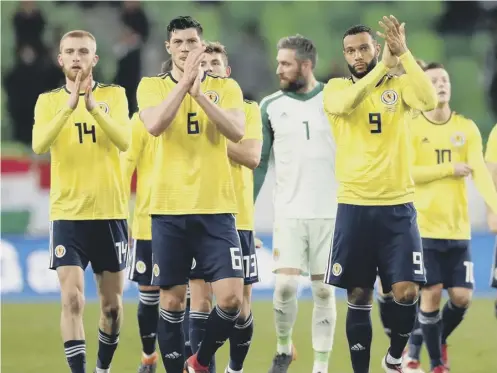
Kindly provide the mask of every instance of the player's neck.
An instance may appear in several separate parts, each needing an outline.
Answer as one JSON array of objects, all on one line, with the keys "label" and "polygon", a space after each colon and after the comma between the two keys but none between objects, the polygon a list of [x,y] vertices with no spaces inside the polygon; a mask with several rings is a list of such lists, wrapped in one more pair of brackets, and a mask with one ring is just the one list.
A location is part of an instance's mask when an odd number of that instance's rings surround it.
[{"label": "player's neck", "polygon": [[[94,83],[91,79],[89,75],[85,80],[81,82],[80,87],[80,93],[81,93],[85,92],[86,88],[90,85],[92,88]],[[66,77],[66,87],[67,91],[72,92],[75,88],[75,82],[71,80]]]},{"label": "player's neck", "polygon": [[173,79],[177,82],[179,82],[183,76],[184,72],[179,69],[178,67],[173,64],[173,67],[171,71],[171,75]]},{"label": "player's neck", "polygon": [[424,112],[424,115],[431,121],[437,123],[444,123],[448,121],[451,116],[452,112],[449,105],[447,104],[442,105],[444,106],[437,107],[437,108],[433,110],[428,112]]},{"label": "player's neck", "polygon": [[310,92],[315,89],[318,83],[314,76],[312,76],[309,80],[304,87],[296,91],[297,94],[305,94]]}]

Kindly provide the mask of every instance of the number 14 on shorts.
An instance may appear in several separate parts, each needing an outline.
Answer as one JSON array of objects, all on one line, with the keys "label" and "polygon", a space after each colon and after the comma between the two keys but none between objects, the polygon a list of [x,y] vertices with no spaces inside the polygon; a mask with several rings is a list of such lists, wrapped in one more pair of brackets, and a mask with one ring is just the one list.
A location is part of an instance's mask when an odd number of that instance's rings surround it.
[{"label": "number 14 on shorts", "polygon": [[127,242],[123,241],[121,242],[119,242],[115,243],[117,256],[118,258],[119,264],[123,264],[122,263],[127,261],[128,257],[128,246]]}]

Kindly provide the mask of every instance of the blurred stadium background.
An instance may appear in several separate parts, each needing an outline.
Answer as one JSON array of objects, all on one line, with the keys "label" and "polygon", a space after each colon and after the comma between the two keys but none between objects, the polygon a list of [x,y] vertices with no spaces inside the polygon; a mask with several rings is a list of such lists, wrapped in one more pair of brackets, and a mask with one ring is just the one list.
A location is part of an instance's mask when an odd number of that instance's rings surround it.
[{"label": "blurred stadium background", "polygon": [[[2,371],[6,373],[62,372],[66,370],[58,330],[58,284],[54,273],[46,269],[48,261],[48,196],[50,180],[49,156],[35,157],[30,149],[34,105],[39,93],[63,85],[64,79],[56,64],[59,38],[70,29],[86,29],[97,37],[100,60],[94,75],[97,80],[126,87],[131,110],[135,110],[135,90],[141,76],[158,74],[162,62],[167,58],[163,45],[166,25],[172,17],[191,14],[203,24],[206,39],[219,41],[227,46],[234,77],[240,84],[247,97],[258,101],[266,95],[278,89],[275,68],[276,42],[283,36],[299,33],[311,38],[317,45],[319,56],[316,74],[321,81],[348,74],[341,50],[342,33],[352,24],[362,23],[375,27],[381,16],[393,14],[406,23],[409,49],[420,59],[443,62],[452,78],[452,108],[477,122],[485,141],[497,117],[497,2],[396,1],[247,2],[187,1],[176,2],[98,1],[1,1],[1,61],[2,85],[1,108],[1,225]],[[497,324],[492,314],[491,292],[488,285],[493,239],[486,229],[484,205],[469,180],[477,299],[463,326],[456,332],[452,345],[453,373],[480,373],[497,372]],[[259,250],[261,282],[255,289],[256,336],[246,369],[246,373],[258,373],[266,370],[271,360],[274,343],[270,299],[273,281],[270,271],[271,254],[269,249]],[[135,285],[126,284],[127,316],[113,371],[123,373],[133,372],[139,357],[139,342],[134,319],[136,294]],[[311,306],[304,302],[294,336],[301,356],[289,371],[302,373],[310,370],[312,359],[309,325]],[[256,216],[257,231],[267,248],[271,247],[273,174],[270,170],[258,202]],[[333,373],[351,372],[344,331],[345,306],[341,302],[331,368]],[[90,303],[86,316],[89,364],[91,369],[95,354],[97,306]],[[379,361],[387,343],[377,323],[371,372],[378,372]],[[94,300],[95,292],[91,274],[87,273],[87,297]],[[302,298],[308,296],[308,281],[302,280]],[[226,362],[226,347],[219,355]]]}]

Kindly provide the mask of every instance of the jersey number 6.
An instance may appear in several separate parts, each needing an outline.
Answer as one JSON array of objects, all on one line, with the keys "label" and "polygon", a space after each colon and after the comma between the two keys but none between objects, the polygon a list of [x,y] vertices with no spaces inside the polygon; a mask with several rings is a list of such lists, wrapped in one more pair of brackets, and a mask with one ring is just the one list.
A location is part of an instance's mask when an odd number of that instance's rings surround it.
[{"label": "jersey number 6", "polygon": [[373,134],[377,134],[382,132],[382,127],[381,114],[379,113],[369,113],[369,124],[372,125],[376,126],[376,128],[370,130],[371,133]]},{"label": "jersey number 6", "polygon": [[187,133],[190,134],[196,134],[200,133],[198,120],[195,120],[197,113],[188,113],[187,122]]},{"label": "jersey number 6", "polygon": [[82,123],[75,123],[75,125],[78,129],[79,143],[82,144],[83,142],[83,136],[89,134],[93,135],[92,136],[92,142],[96,144],[96,132],[95,127],[93,124],[89,129],[86,122]]}]

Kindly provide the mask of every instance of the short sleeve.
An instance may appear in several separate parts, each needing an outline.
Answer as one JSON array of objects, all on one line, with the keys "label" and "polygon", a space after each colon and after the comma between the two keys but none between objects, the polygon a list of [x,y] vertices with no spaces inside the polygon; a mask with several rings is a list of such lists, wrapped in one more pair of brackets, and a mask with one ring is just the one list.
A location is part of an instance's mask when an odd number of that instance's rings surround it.
[{"label": "short sleeve", "polygon": [[151,77],[144,77],[140,82],[137,89],[137,101],[140,112],[145,109],[159,105],[164,99],[161,88],[159,83],[161,78]]},{"label": "short sleeve", "polygon": [[245,104],[246,126],[246,130],[245,135],[243,139],[247,139],[260,140],[262,141],[262,122],[261,113],[258,104],[254,102],[249,102],[251,103],[246,102]]},{"label": "short sleeve", "polygon": [[244,103],[242,90],[238,84],[234,79],[229,78],[225,80],[223,88],[223,93],[220,102],[219,106],[225,109],[235,109],[244,110]]},{"label": "short sleeve", "polygon": [[495,125],[490,134],[488,139],[485,156],[485,160],[490,163],[497,163],[497,125]]}]

